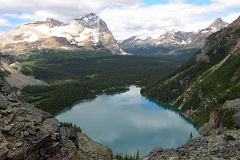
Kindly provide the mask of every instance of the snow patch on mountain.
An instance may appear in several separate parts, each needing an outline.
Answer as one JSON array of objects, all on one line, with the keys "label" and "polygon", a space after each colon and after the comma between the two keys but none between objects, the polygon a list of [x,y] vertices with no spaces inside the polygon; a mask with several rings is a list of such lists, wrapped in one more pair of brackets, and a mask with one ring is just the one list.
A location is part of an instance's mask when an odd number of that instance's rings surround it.
[{"label": "snow patch on mountain", "polygon": [[125,49],[128,48],[135,48],[135,47],[139,48],[143,48],[151,46],[168,45],[186,45],[199,46],[199,47],[203,46],[205,40],[210,34],[214,33],[227,26],[228,26],[228,23],[224,22],[221,18],[218,18],[211,24],[207,28],[200,30],[196,32],[187,32],[164,29],[161,31],[157,32],[143,33],[145,34],[136,35],[125,40],[120,43],[121,48]]},{"label": "snow patch on mountain", "polygon": [[[108,28],[105,22],[99,17],[94,14],[88,14],[88,15],[78,18],[66,24],[62,22],[52,19],[47,19],[46,21],[42,21],[24,24],[20,25],[15,29],[5,33],[0,36],[0,51],[13,51],[20,48],[23,43],[25,45],[24,49],[26,49],[26,45],[33,46],[31,43],[34,43],[35,46],[37,42],[46,41],[52,37],[55,37],[55,41],[57,40],[60,46],[56,46],[56,42],[54,47],[68,48],[72,46],[73,47],[81,47],[81,48],[105,50],[112,52],[114,54],[123,54],[123,53],[118,45],[111,32]],[[60,44],[64,37],[69,43],[69,46],[66,42],[62,47],[61,44]],[[15,44],[16,46],[12,45],[11,44]]]}]

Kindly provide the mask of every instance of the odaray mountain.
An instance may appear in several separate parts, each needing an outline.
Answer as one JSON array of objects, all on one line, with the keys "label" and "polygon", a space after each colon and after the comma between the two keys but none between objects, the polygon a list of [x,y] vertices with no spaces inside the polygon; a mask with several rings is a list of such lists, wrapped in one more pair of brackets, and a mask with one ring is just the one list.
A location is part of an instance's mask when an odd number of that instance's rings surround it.
[{"label": "odaray mountain", "polygon": [[120,46],[124,51],[135,54],[175,54],[176,49],[189,48],[201,48],[203,45],[206,38],[213,33],[220,30],[228,25],[229,24],[225,22],[220,18],[218,18],[211,24],[206,28],[202,29],[197,32],[188,32],[168,30],[167,29],[162,33],[156,33],[137,35],[129,38],[119,43]]},{"label": "odaray mountain", "polygon": [[14,29],[7,32],[0,36],[0,51],[4,52],[17,54],[22,53],[29,51],[33,49],[46,49],[44,48],[53,49],[75,49],[82,48],[86,49],[106,51],[120,56],[123,52],[119,47],[116,42],[111,32],[108,28],[107,25],[101,18],[94,14],[89,14],[82,17],[78,18],[74,20],[69,23],[64,23],[54,19],[48,19],[45,21],[41,21],[23,24],[19,25]]}]

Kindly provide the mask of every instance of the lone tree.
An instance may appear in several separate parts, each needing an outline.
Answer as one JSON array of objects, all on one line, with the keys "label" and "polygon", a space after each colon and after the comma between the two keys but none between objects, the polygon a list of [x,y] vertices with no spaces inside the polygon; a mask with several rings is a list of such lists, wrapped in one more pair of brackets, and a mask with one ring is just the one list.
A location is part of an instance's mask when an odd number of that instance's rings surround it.
[{"label": "lone tree", "polygon": [[192,131],[190,134],[190,139],[194,138],[193,137]]},{"label": "lone tree", "polygon": [[140,160],[139,150],[137,150],[136,157],[135,159],[138,160]]}]

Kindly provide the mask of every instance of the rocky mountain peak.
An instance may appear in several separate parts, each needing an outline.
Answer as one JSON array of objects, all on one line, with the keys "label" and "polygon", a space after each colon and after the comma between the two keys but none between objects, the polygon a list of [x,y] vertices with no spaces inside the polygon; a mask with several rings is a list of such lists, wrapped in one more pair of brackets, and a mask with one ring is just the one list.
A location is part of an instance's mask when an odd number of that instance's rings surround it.
[{"label": "rocky mountain peak", "polygon": [[64,23],[57,20],[53,18],[47,18],[45,21],[45,23],[51,24],[53,26],[60,26],[64,24]]},{"label": "rocky mountain peak", "polygon": [[16,28],[21,29],[22,29],[30,27],[40,26],[41,25],[45,25],[51,28],[64,25],[64,23],[60,21],[53,18],[47,18],[46,20],[42,21],[31,22],[18,25]]},{"label": "rocky mountain peak", "polygon": [[103,29],[108,29],[107,26],[107,25],[100,17],[93,13],[89,13],[91,14],[87,14],[81,17],[74,19],[84,26],[88,27],[89,28],[94,29],[98,28],[102,29],[105,28]]},{"label": "rocky mountain peak", "polygon": [[[208,37],[207,38],[204,45],[201,50],[201,54],[198,54],[196,57],[197,62],[200,61],[206,61],[204,62],[214,61],[215,59],[214,55],[222,50],[226,50],[221,54],[227,54],[224,56],[227,56],[238,50],[239,37],[239,33],[238,31],[240,28],[240,18],[239,18],[236,20],[231,24],[226,27],[217,34],[213,34]],[[231,52],[229,51],[232,50]]]},{"label": "rocky mountain peak", "polygon": [[[171,29],[167,29],[167,28],[162,32],[147,34],[136,35],[125,40],[120,43],[121,48],[127,51],[130,47],[130,49],[135,48],[145,48],[150,46],[153,47],[161,47],[164,45],[168,45],[177,46],[181,45],[186,46],[186,45],[193,46],[202,47],[204,44],[206,38],[213,33],[217,32],[218,31],[223,28],[228,26],[228,23],[223,21],[221,18],[218,18],[212,22],[207,28],[204,28],[196,32],[192,32],[176,31]],[[240,19],[239,22],[240,24]]]},{"label": "rocky mountain peak", "polygon": [[228,23],[222,20],[222,18],[218,18],[215,20],[214,21],[212,24],[210,24],[208,28],[211,28],[219,30],[229,25]]},{"label": "rocky mountain peak", "polygon": [[66,49],[73,48],[71,49],[81,48],[105,51],[109,52],[113,54],[123,54],[110,30],[108,28],[106,23],[98,16],[95,14],[91,13],[84,16],[80,17],[76,19],[70,23],[64,23],[59,21],[52,18],[49,18],[44,21],[38,21],[20,25],[14,29],[9,31],[5,33],[0,36],[0,51],[15,54],[25,53],[33,49],[41,49],[45,48],[52,49]]}]

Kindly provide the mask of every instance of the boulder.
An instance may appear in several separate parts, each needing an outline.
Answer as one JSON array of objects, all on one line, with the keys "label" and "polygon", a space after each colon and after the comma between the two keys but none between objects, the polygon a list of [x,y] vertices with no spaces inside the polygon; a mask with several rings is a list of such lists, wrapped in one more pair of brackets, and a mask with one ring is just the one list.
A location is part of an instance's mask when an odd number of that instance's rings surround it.
[{"label": "boulder", "polygon": [[224,103],[223,108],[228,109],[235,110],[236,111],[240,111],[240,98],[232,100],[229,100]]},{"label": "boulder", "polygon": [[8,152],[7,159],[12,160],[22,160],[26,158],[28,153],[27,154],[27,150],[22,148],[16,149],[18,148],[13,148],[13,150],[11,150]]},{"label": "boulder", "polygon": [[51,142],[51,135],[49,134],[45,135],[39,136],[41,135],[39,135],[28,140],[32,140],[31,141],[33,145],[34,150],[35,149],[44,148]]},{"label": "boulder", "polygon": [[228,134],[224,135],[223,139],[226,141],[235,141],[236,140],[232,135]]},{"label": "boulder", "polygon": [[12,89],[10,85],[5,83],[1,90],[1,92],[5,95],[7,95],[11,93],[12,91]]},{"label": "boulder", "polygon": [[59,131],[60,124],[59,123],[55,118],[47,118],[47,119],[43,121],[42,125],[45,130],[50,133],[53,133]]},{"label": "boulder", "polygon": [[107,147],[92,140],[86,135],[82,133],[78,133],[79,143],[80,150],[79,150],[78,154],[80,157],[84,157],[84,160],[112,160],[112,150]]},{"label": "boulder", "polygon": [[[26,109],[27,109],[27,113],[28,113],[26,116],[27,119],[31,119],[37,123],[40,123],[48,118],[49,118],[53,117],[48,113],[41,111],[43,110],[38,109],[31,105],[27,104],[23,104]],[[45,124],[47,122],[46,120]]]},{"label": "boulder", "polygon": [[209,56],[208,56],[204,50],[202,50],[201,54],[197,54],[196,57],[196,61],[199,62],[209,62],[210,60]]},{"label": "boulder", "polygon": [[0,93],[0,109],[6,109],[7,107],[7,102],[6,98],[2,95]]},{"label": "boulder", "polygon": [[236,126],[240,127],[240,112],[239,112],[235,114],[234,114],[233,118],[235,125],[238,125]]},{"label": "boulder", "polygon": [[13,124],[9,124],[11,125],[8,125],[2,128],[2,131],[6,133],[9,133],[12,129],[14,125]]},{"label": "boulder", "polygon": [[75,144],[78,149],[79,147],[78,137],[77,130],[75,128],[71,127],[72,128],[68,127],[62,127],[61,126],[60,131],[61,136],[66,138],[70,140]]},{"label": "boulder", "polygon": [[7,97],[7,100],[13,102],[18,102],[19,101],[18,96],[15,92],[10,93]]},{"label": "boulder", "polygon": [[55,143],[50,145],[45,147],[45,148],[40,149],[40,153],[41,157],[43,157],[47,159],[48,158],[52,157],[52,155],[55,155],[57,151],[61,148],[61,146],[59,142],[57,142]]},{"label": "boulder", "polygon": [[7,155],[9,151],[6,144],[4,143],[0,143],[0,160],[5,160],[7,157]]},{"label": "boulder", "polygon": [[199,133],[204,136],[209,134],[210,130],[209,123],[205,123],[200,129],[199,127]]},{"label": "boulder", "polygon": [[0,87],[3,86],[4,86],[4,82],[1,78],[0,80]]}]

